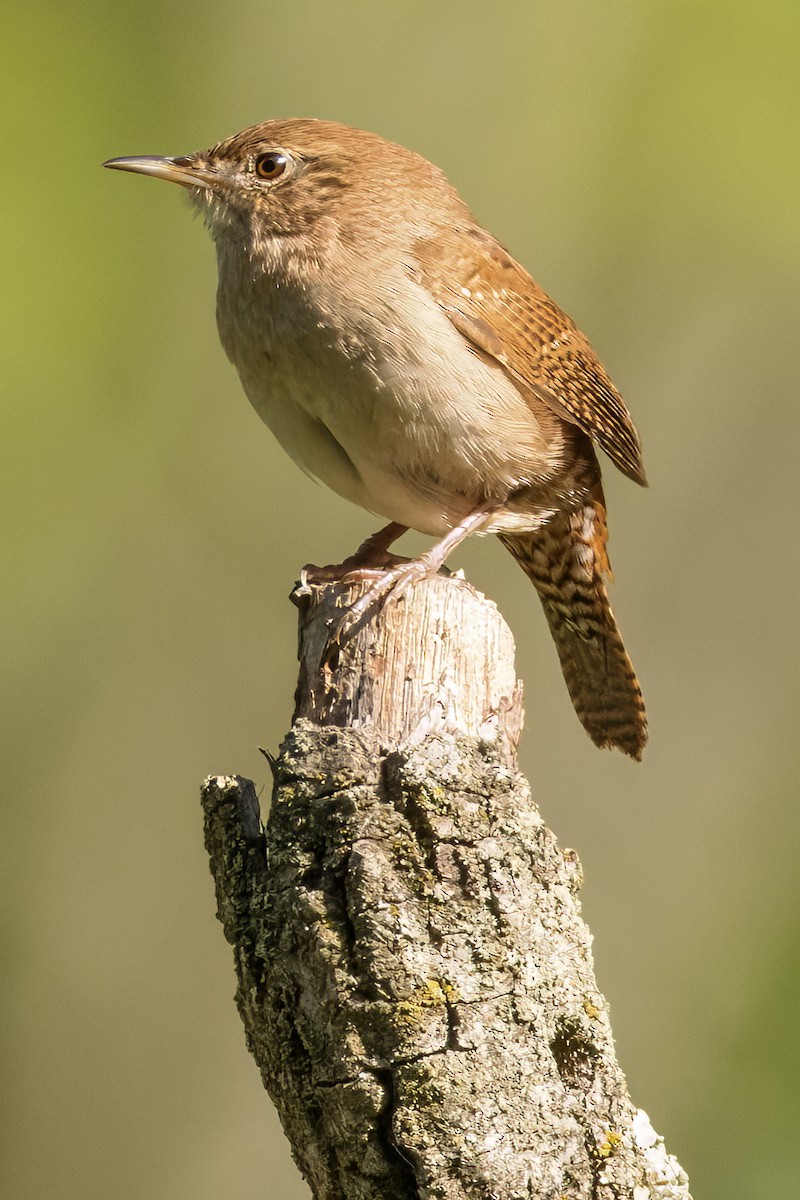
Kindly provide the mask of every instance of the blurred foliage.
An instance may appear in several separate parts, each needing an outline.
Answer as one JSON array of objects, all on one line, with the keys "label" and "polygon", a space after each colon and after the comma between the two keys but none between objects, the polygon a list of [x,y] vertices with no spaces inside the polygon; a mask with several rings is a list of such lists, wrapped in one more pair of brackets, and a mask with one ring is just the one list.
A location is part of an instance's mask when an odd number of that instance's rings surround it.
[{"label": "blurred foliage", "polygon": [[459,557],[473,581],[500,601],[517,638],[529,713],[522,762],[561,841],[577,847],[587,870],[584,902],[630,1088],[706,1200],[798,1194],[798,999],[798,564],[794,510],[800,424],[794,375],[800,257],[797,52],[800,10],[788,1],[522,4],[285,4],[59,5],[43,0],[7,13],[1,81],[4,128],[4,462],[2,474],[5,789],[3,894],[7,1109],[2,1122],[7,1196],[162,1198],[307,1197],[245,1048],[231,998],[234,982],[201,846],[197,785],[205,772],[239,770],[267,783],[258,745],[276,748],[288,724],[294,680],[294,613],[284,599],[302,561],[336,561],[371,528],[370,518],[318,490],[285,459],[250,411],[215,339],[213,249],[172,188],[98,169],[112,154],[188,152],[269,115],[321,115],[370,128],[422,151],[444,168],[478,214],[587,330],[629,401],[645,440],[648,494],[607,472],[618,612],[648,696],[653,739],[641,768],[593,750],[573,718],[539,609],[522,575],[495,542],[475,541]]}]

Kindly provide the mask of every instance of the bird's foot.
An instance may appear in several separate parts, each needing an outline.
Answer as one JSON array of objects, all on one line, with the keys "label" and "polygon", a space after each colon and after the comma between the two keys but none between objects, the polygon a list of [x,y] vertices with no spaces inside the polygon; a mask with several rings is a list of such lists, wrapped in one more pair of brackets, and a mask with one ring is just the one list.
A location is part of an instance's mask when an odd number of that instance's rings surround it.
[{"label": "bird's foot", "polygon": [[[452,529],[431,549],[415,560],[398,560],[377,576],[371,573],[359,574],[359,578],[371,580],[371,585],[355,603],[346,611],[341,622],[330,638],[329,653],[335,651],[356,629],[362,621],[389,601],[393,602],[401,597],[410,585],[432,576],[443,570],[449,574],[444,564],[447,555],[471,533],[481,528],[491,517],[493,509],[487,508],[473,513]],[[357,555],[367,548],[370,543],[365,543]],[[381,533],[388,534],[389,527]],[[372,542],[381,537],[379,533]],[[382,553],[386,555],[385,544]]]},{"label": "bird's foot", "polygon": [[438,573],[451,574],[432,551],[415,560],[392,555],[387,556],[393,561],[383,570],[372,568],[358,568],[349,572],[344,582],[367,581],[371,584],[364,593],[345,611],[341,620],[331,635],[328,653],[333,653],[353,634],[360,625],[389,603],[393,603],[402,597],[410,585]]},{"label": "bird's foot", "polygon": [[407,531],[407,527],[393,522],[365,540],[355,552],[341,563],[322,566],[308,564],[303,568],[302,575],[305,582],[321,584],[332,582],[355,582],[381,579],[387,570],[409,562],[408,558],[391,553],[387,548]]},{"label": "bird's foot", "polygon": [[455,526],[432,548],[417,559],[407,559],[390,553],[388,547],[405,532],[407,527],[392,523],[365,541],[355,554],[340,564],[318,567],[310,564],[302,569],[301,584],[337,582],[368,582],[369,586],[354,604],[346,610],[338,626],[332,631],[325,656],[329,660],[363,622],[386,603],[400,598],[410,585],[437,574],[442,568],[447,555],[471,533],[478,531],[491,520],[496,506],[487,506],[472,513]]}]

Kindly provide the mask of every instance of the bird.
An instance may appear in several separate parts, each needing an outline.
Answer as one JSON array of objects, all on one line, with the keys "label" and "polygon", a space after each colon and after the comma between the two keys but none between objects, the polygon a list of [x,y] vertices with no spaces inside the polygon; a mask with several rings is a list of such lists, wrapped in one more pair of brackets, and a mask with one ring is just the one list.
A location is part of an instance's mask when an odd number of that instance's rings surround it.
[{"label": "bird", "polygon": [[[482,227],[440,169],[413,151],[367,131],[326,120],[291,118],[257,123],[203,151],[176,157],[130,157],[109,159],[103,166],[169,180],[185,188],[213,236],[218,262],[217,321],[220,340],[254,408],[302,470],[388,523],[347,561],[350,568],[376,577],[371,593],[386,596],[439,569],[452,549],[471,533],[495,533],[533,583],[543,606],[577,716],[595,744],[640,759],[648,735],[643,695],[609,603],[606,509],[597,448],[629,479],[646,486],[640,440],[629,411],[584,334],[498,241]],[[388,548],[409,528],[439,540],[418,560],[396,560]]]}]

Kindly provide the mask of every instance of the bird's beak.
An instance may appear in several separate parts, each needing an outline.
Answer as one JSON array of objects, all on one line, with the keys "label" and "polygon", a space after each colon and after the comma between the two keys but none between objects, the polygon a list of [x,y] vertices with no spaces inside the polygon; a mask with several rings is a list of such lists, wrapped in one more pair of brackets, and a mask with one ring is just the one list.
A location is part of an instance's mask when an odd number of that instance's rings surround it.
[{"label": "bird's beak", "polygon": [[211,188],[219,183],[219,178],[205,165],[201,163],[193,156],[172,158],[168,157],[123,157],[108,160],[101,165],[107,168],[149,175],[168,180],[189,188]]}]

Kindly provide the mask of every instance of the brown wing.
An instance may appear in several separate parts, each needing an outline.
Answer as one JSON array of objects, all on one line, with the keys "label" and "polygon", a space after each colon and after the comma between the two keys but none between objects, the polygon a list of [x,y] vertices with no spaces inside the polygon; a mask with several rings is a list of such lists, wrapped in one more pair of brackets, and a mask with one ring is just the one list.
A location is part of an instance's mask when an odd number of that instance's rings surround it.
[{"label": "brown wing", "polygon": [[627,408],[586,339],[570,319],[490,235],[476,226],[417,242],[412,272],[435,298],[456,328],[475,348],[500,363],[530,402],[532,394],[565,420],[579,427],[601,447],[623,473],[642,485],[646,484],[639,439]]}]

